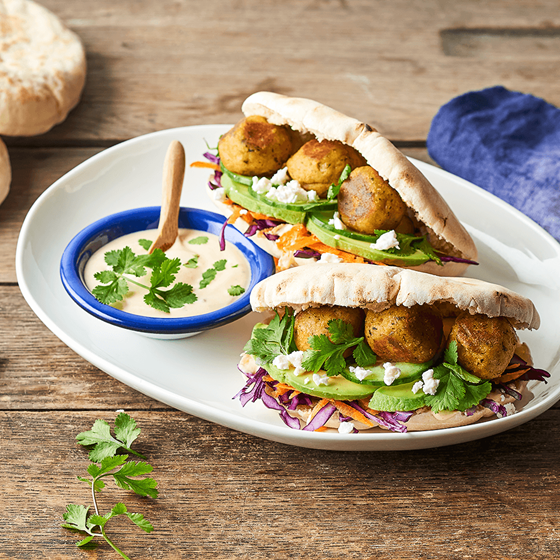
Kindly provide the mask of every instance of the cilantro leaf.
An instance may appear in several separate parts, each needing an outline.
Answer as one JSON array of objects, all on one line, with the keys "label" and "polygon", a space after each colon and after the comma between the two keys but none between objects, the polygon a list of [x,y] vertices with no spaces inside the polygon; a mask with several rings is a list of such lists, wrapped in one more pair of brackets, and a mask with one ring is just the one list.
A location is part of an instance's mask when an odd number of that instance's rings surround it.
[{"label": "cilantro leaf", "polygon": [[159,493],[156,489],[157,483],[153,478],[148,478],[136,480],[130,477],[140,476],[152,471],[152,467],[146,463],[140,462],[128,462],[118,471],[112,474],[118,487],[127,490],[132,490],[137,494],[143,496],[149,496],[156,499]]},{"label": "cilantro leaf", "polygon": [[63,519],[68,523],[62,527],[71,528],[80,531],[87,532],[86,521],[89,509],[82,505],[68,504],[66,507],[66,511],[63,515]]},{"label": "cilantro leaf", "polygon": [[360,367],[366,367],[375,365],[377,359],[376,355],[364,339],[356,346],[353,352],[353,356],[356,361],[356,364]]},{"label": "cilantro leaf", "polygon": [[147,533],[153,532],[154,528],[150,522],[144,518],[144,515],[139,513],[126,513],[129,519],[134,523],[141,529]]},{"label": "cilantro leaf", "polygon": [[181,282],[174,285],[173,287],[166,291],[157,290],[157,293],[167,304],[170,308],[180,308],[185,305],[195,303],[198,298],[193,292],[193,286]]},{"label": "cilantro leaf", "polygon": [[127,448],[130,448],[132,444],[137,438],[141,432],[141,429],[137,427],[135,420],[127,414],[121,411],[115,419],[115,434],[118,439],[123,442]]},{"label": "cilantro leaf", "polygon": [[149,251],[150,248],[153,242],[147,239],[139,239],[138,242],[141,247],[147,251]]},{"label": "cilantro leaf", "polygon": [[205,236],[199,236],[188,241],[189,244],[198,245],[206,244],[209,240],[209,238]]},{"label": "cilantro leaf", "polygon": [[216,269],[212,268],[210,268],[205,271],[204,271],[202,275],[203,279],[201,280],[199,284],[199,288],[202,289],[208,286],[212,280],[214,280],[217,274],[217,273]]},{"label": "cilantro leaf", "polygon": [[335,185],[334,183],[330,185],[328,190],[327,197],[330,200],[334,198],[339,194],[342,184],[349,176],[352,170],[351,166],[348,163],[343,170],[337,183]]},{"label": "cilantro leaf", "polygon": [[154,268],[150,280],[151,288],[161,288],[170,286],[173,282],[181,266],[181,262],[179,258],[172,259],[166,259],[161,265]]},{"label": "cilantro leaf", "polygon": [[247,343],[244,348],[245,353],[255,356],[260,363],[271,363],[278,354],[288,354],[296,350],[293,338],[294,315],[293,310],[286,308],[282,318],[276,310],[274,317],[268,326],[263,327],[259,325],[253,329],[252,337]]},{"label": "cilantro leaf", "polygon": [[[127,282],[123,277],[118,277],[106,286],[100,285],[97,286],[92,289],[92,293],[101,303],[108,304],[112,304],[122,300],[124,296],[128,293],[129,289]],[[97,277],[98,272],[95,276],[98,279]]]},{"label": "cilantro leaf", "polygon": [[239,285],[235,285],[228,288],[228,291],[229,295],[233,296],[237,296],[241,295],[245,292],[245,288],[244,288]]},{"label": "cilantro leaf", "polygon": [[[101,462],[104,458],[113,456],[118,449],[122,447],[128,452],[145,459],[143,455],[131,449],[130,444],[135,440],[131,440],[129,445],[122,440],[112,437],[109,424],[103,420],[96,420],[93,425],[92,430],[80,433],[76,438],[79,443],[84,446],[94,446],[91,450],[89,455],[90,461],[97,463]],[[127,423],[123,417],[122,423]],[[134,422],[134,427],[137,425]]]},{"label": "cilantro leaf", "polygon": [[193,268],[193,269],[198,267],[198,263],[199,255],[195,255],[185,263],[183,265],[184,267],[189,268]]},{"label": "cilantro leaf", "polygon": [[227,261],[226,259],[220,259],[213,264],[213,268],[217,271],[221,271],[225,270],[226,265]]}]

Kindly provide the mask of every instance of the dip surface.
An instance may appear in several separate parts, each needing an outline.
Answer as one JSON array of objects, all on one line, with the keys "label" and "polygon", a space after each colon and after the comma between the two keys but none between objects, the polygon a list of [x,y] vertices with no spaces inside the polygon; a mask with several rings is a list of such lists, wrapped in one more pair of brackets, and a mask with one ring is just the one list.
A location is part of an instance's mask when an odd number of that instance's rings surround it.
[{"label": "dip surface", "polygon": [[[197,257],[197,268],[181,266],[174,283],[181,282],[191,285],[198,299],[195,303],[185,305],[181,308],[171,308],[169,314],[147,305],[143,300],[146,290],[128,281],[129,291],[122,301],[111,306],[133,314],[149,317],[166,318],[186,317],[205,314],[225,307],[236,301],[239,296],[231,296],[227,290],[233,286],[240,286],[246,290],[249,284],[251,274],[249,264],[240,250],[232,243],[226,243],[225,251],[220,251],[218,236],[211,233],[189,229],[179,229],[178,237],[173,246],[164,253],[169,259],[180,258],[182,265]],[[84,281],[90,291],[100,283],[94,277],[95,273],[105,270],[112,270],[104,261],[105,252],[122,249],[128,245],[137,256],[148,252],[139,243],[139,239],[147,239],[153,242],[157,236],[157,229],[137,232],[120,237],[105,245],[91,256],[86,264],[84,272]],[[215,278],[204,288],[199,287],[204,272],[213,267],[215,262],[226,259],[225,269],[217,272]],[[147,269],[147,275],[140,277],[130,276],[134,281],[149,286],[150,282],[151,269]],[[202,242],[206,238],[208,242],[197,244],[188,242],[197,239]]]}]

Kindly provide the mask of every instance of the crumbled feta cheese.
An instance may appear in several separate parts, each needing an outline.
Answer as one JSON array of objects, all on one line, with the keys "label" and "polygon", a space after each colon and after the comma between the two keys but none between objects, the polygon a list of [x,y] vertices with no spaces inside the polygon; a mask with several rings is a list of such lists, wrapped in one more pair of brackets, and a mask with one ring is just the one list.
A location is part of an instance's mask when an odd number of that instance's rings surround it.
[{"label": "crumbled feta cheese", "polygon": [[310,381],[310,377],[308,377],[304,380],[304,384],[308,384]]},{"label": "crumbled feta cheese", "polygon": [[335,240],[340,240],[341,236],[338,234],[337,234],[333,236]]},{"label": "crumbled feta cheese", "polygon": [[414,384],[412,388],[412,392],[415,394],[419,392],[423,387],[423,382],[420,380]]},{"label": "crumbled feta cheese", "polygon": [[225,191],[226,190],[222,187],[215,189],[212,192],[212,196],[216,202],[223,202],[227,197]]},{"label": "crumbled feta cheese", "polygon": [[304,353],[303,351],[294,351],[287,356],[288,360],[295,369],[294,374],[296,375],[300,375],[306,371],[302,366],[302,364]]},{"label": "crumbled feta cheese", "polygon": [[314,190],[308,190],[307,193],[307,197],[309,202],[313,202],[317,201],[319,197],[318,196],[317,192]]},{"label": "crumbled feta cheese", "polygon": [[351,422],[341,422],[338,428],[338,432],[341,434],[348,434],[353,432],[354,428],[354,424]]},{"label": "crumbled feta cheese", "polygon": [[289,369],[290,365],[291,365],[288,356],[281,354],[274,358],[272,365],[277,368],[281,370],[284,370]]},{"label": "crumbled feta cheese", "polygon": [[351,366],[347,369],[351,372],[361,381],[365,379],[371,372],[367,369],[359,366]]},{"label": "crumbled feta cheese", "polygon": [[270,181],[273,185],[283,185],[289,180],[288,169],[289,168],[285,167],[276,172],[271,178]]},{"label": "crumbled feta cheese", "polygon": [[329,383],[329,378],[327,375],[321,376],[320,374],[314,373],[312,377],[314,382],[317,386],[322,385],[328,385]]},{"label": "crumbled feta cheese", "polygon": [[390,385],[399,377],[401,373],[400,369],[390,362],[383,363],[383,366],[385,371],[384,376],[384,382],[386,385]]},{"label": "crumbled feta cheese", "polygon": [[241,215],[245,215],[249,212],[245,209],[241,209],[243,210],[240,210],[239,214]]},{"label": "crumbled feta cheese", "polygon": [[343,262],[341,258],[331,253],[323,253],[320,258],[317,262],[320,263],[338,263]]},{"label": "crumbled feta cheese", "polygon": [[256,177],[252,177],[252,188],[256,193],[261,194],[265,194],[269,192],[272,188],[272,184],[270,180],[265,177],[260,178],[255,176]]},{"label": "crumbled feta cheese", "polygon": [[510,416],[516,413],[517,411],[515,407],[514,403],[508,403],[504,405],[504,406],[506,410],[507,416]]},{"label": "crumbled feta cheese", "polygon": [[299,185],[298,181],[293,180],[276,188],[271,189],[267,192],[266,197],[272,200],[275,200],[282,203],[308,202],[308,192]]},{"label": "crumbled feta cheese", "polygon": [[395,231],[391,230],[383,234],[379,237],[375,243],[370,244],[370,248],[378,250],[385,250],[393,248],[399,249],[399,243]]},{"label": "crumbled feta cheese", "polygon": [[506,395],[502,394],[500,396],[500,401],[503,402],[505,401],[505,396]]},{"label": "crumbled feta cheese", "polygon": [[339,230],[343,230],[347,229],[345,225],[341,220],[340,217],[339,212],[335,212],[333,216],[333,218],[329,219],[328,224],[332,226],[336,229]]},{"label": "crumbled feta cheese", "polygon": [[428,369],[422,374],[422,378],[424,383],[423,390],[425,394],[430,395],[435,395],[440,382],[438,379],[433,379],[433,373],[434,373],[433,369]]}]

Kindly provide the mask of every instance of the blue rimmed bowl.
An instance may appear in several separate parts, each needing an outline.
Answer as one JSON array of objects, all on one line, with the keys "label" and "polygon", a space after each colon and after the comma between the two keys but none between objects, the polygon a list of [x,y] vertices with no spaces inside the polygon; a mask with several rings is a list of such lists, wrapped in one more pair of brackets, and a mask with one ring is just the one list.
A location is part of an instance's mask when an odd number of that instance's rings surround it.
[{"label": "blue rimmed bowl", "polygon": [[[62,283],[70,297],[84,310],[101,320],[116,326],[148,336],[163,339],[173,339],[186,337],[233,322],[251,311],[249,298],[252,288],[260,281],[274,273],[275,266],[273,258],[235,228],[228,225],[225,229],[225,243],[233,243],[242,253],[250,266],[251,274],[250,284],[244,293],[230,305],[209,313],[183,318],[157,318],[140,316],[123,311],[99,302],[86,287],[83,277],[85,266],[91,255],[111,241],[126,234],[158,228],[160,207],[144,207],[117,213],[99,220],[85,228],[73,238],[64,251],[61,259],[60,272]],[[224,217],[214,212],[192,208],[181,208],[179,215],[179,227],[198,230],[219,236],[224,223]]]}]

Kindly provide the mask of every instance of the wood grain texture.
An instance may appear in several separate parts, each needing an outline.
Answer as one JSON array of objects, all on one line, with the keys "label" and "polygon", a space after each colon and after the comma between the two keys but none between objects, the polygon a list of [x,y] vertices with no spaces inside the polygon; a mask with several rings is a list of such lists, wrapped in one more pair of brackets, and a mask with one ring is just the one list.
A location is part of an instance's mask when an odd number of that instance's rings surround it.
[{"label": "wood grain texture", "polygon": [[[290,0],[282,2],[249,0],[198,2],[191,0],[97,2],[93,11],[87,3],[47,0],[43,3],[61,17],[82,38],[88,54],[88,77],[81,104],[72,112],[66,122],[40,138],[21,141],[28,145],[54,141],[124,139],[156,130],[184,125],[235,122],[240,116],[241,102],[250,94],[261,89],[314,99],[373,125],[394,140],[420,140],[426,137],[431,120],[441,105],[460,93],[499,84],[524,92],[536,94],[560,106],[560,86],[549,77],[556,72],[560,58],[559,50],[538,48],[548,30],[560,27],[560,16],[556,0],[544,0],[536,4],[528,0],[481,2],[445,2],[426,0],[384,2],[380,0]],[[530,36],[516,37],[522,44],[516,57],[502,55],[516,39],[509,35],[505,49],[500,48],[500,36],[479,33],[476,52],[465,51],[459,60],[444,49],[443,38],[449,29],[531,30]]]},{"label": "wood grain texture", "polygon": [[[156,500],[138,498],[110,484],[99,498],[103,512],[121,499],[133,511],[142,512],[156,528],[149,536],[125,522],[110,522],[106,528],[126,553],[133,559],[232,558],[292,558],[461,559],[468,558],[519,559],[557,559],[560,554],[557,508],[560,492],[557,450],[560,445],[559,410],[554,410],[519,428],[501,435],[462,445],[424,451],[375,453],[371,452],[348,453],[307,450],[275,444],[222,428],[179,412],[131,412],[143,430],[136,448],[148,457],[159,485],[160,497]],[[37,412],[0,412],[0,433],[3,443],[0,471],[6,498],[0,501],[0,516],[5,520],[0,537],[0,559],[55,558],[118,558],[105,544],[97,554],[80,552],[73,545],[77,537],[59,526],[66,503],[90,504],[89,488],[75,477],[86,473],[87,453],[75,443],[74,435],[90,428],[96,418],[113,421],[113,414]]]}]

